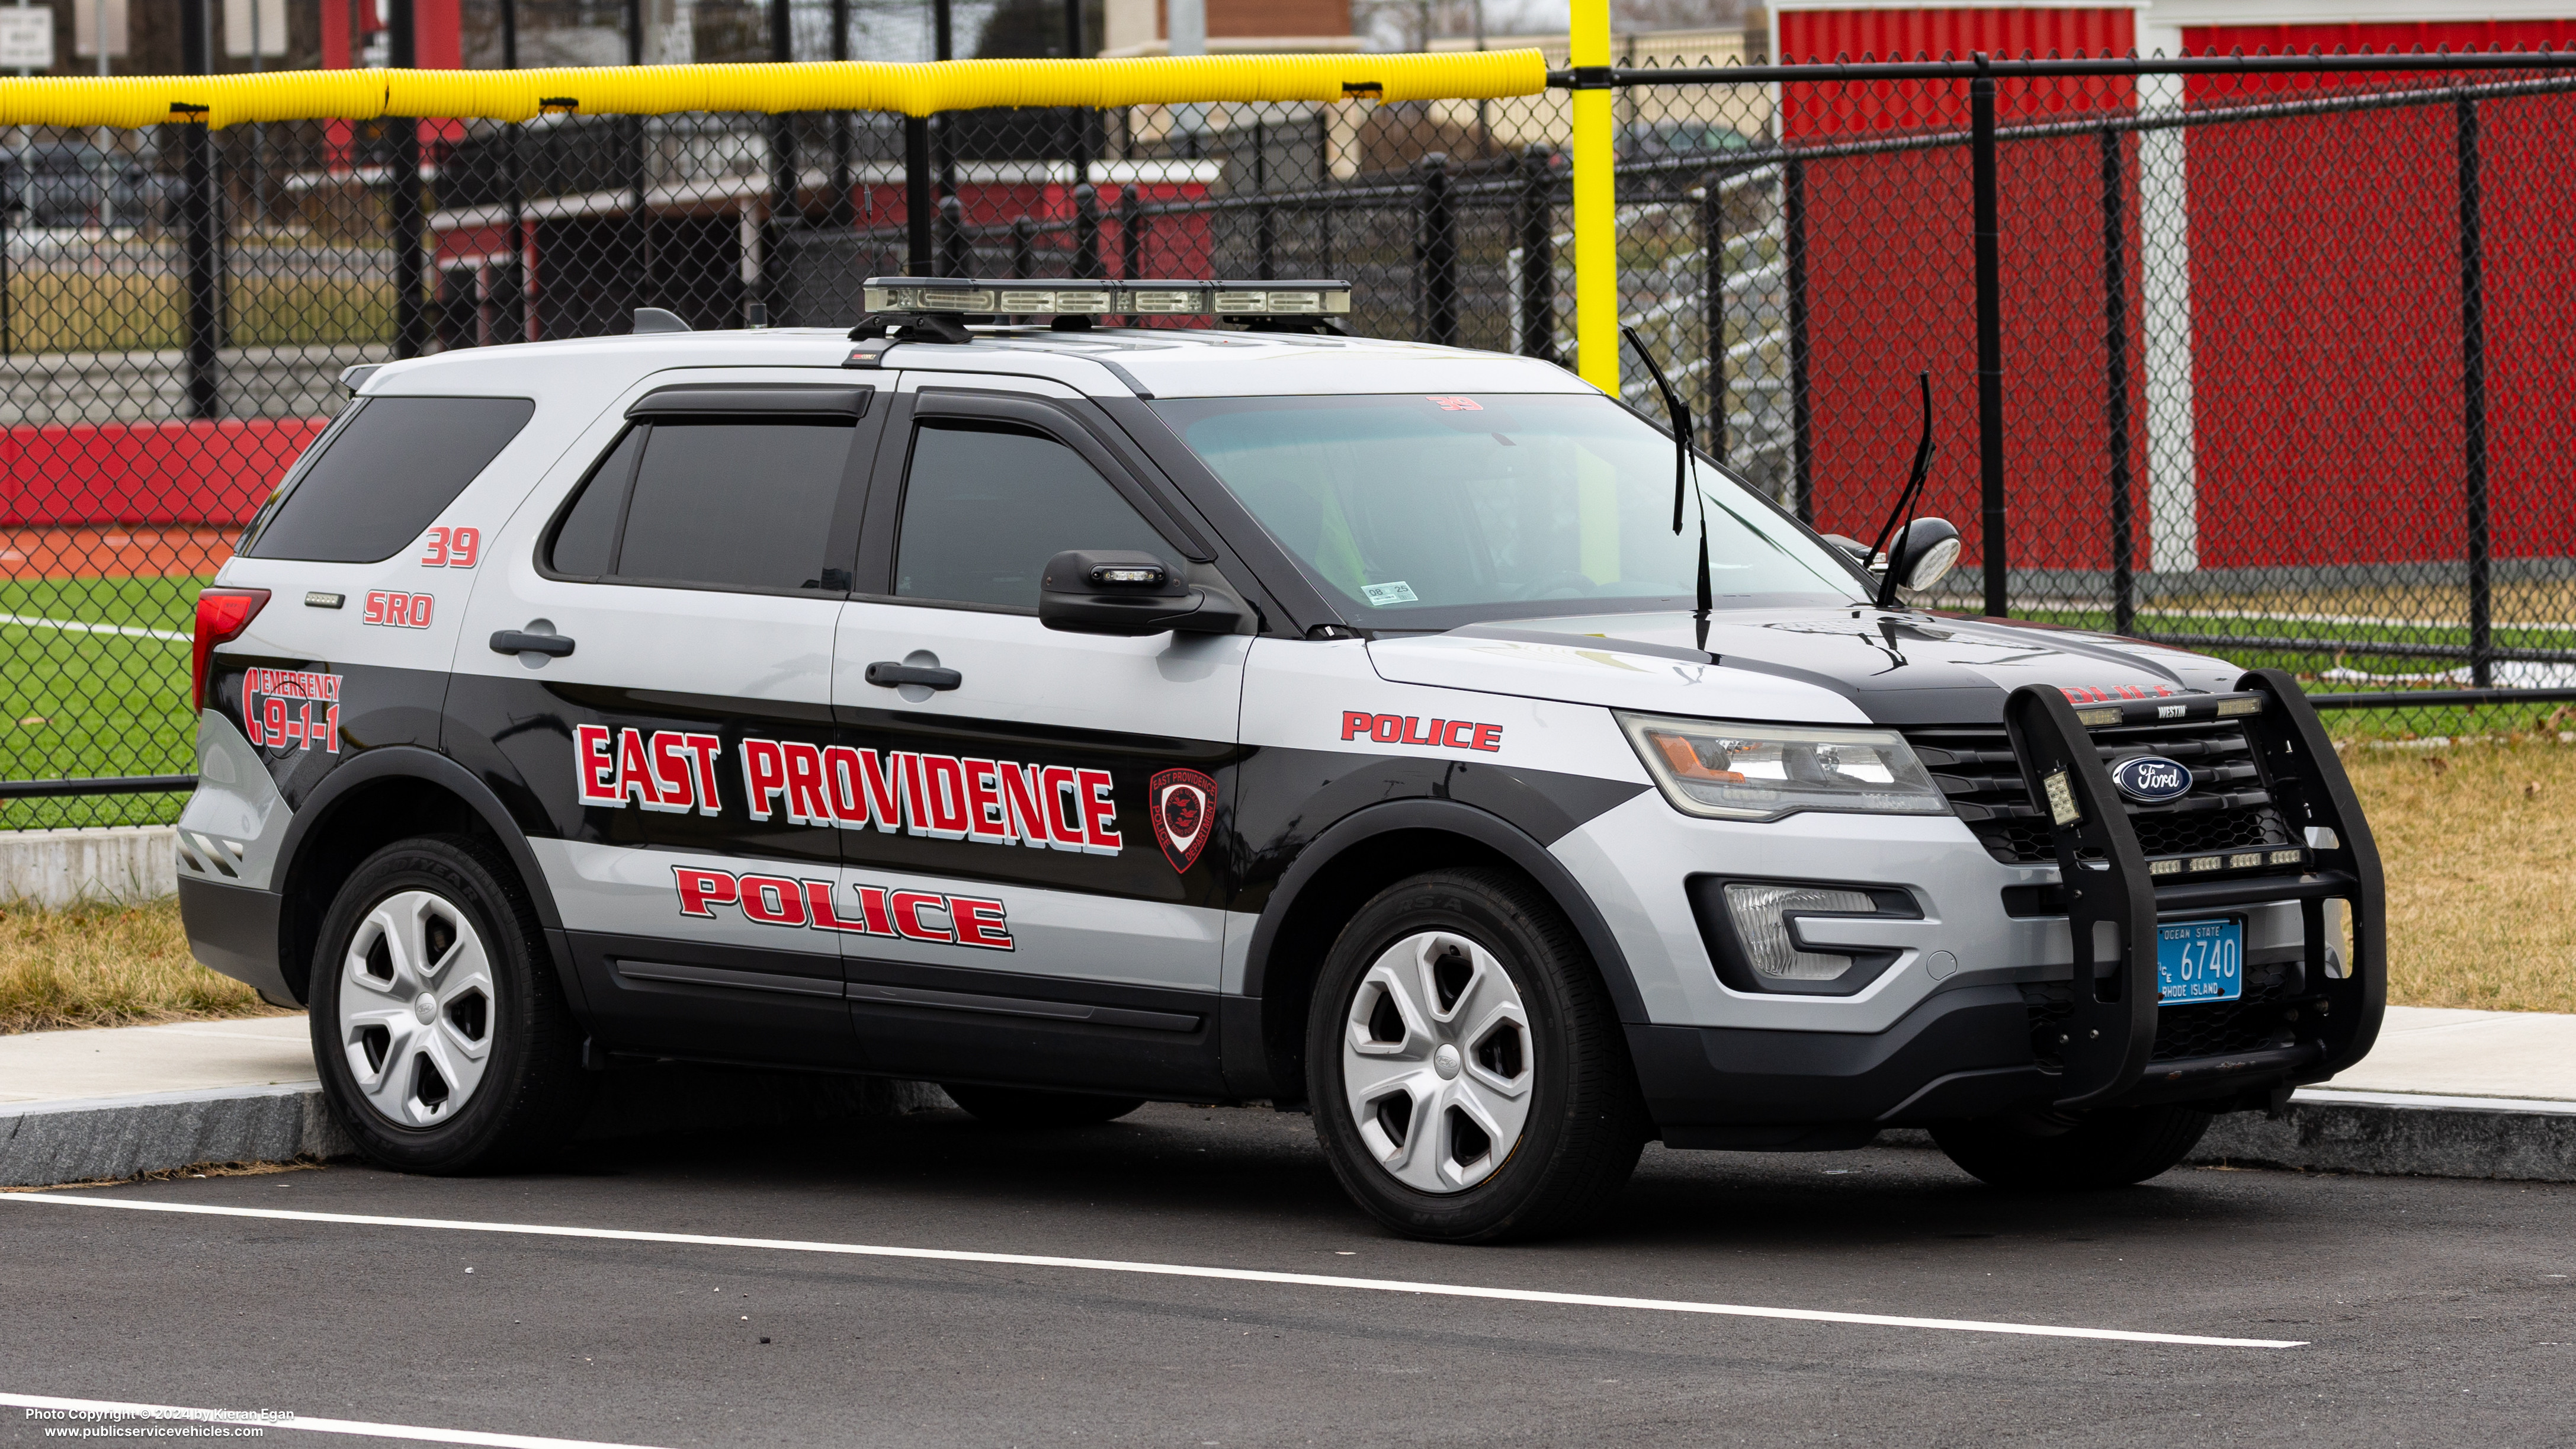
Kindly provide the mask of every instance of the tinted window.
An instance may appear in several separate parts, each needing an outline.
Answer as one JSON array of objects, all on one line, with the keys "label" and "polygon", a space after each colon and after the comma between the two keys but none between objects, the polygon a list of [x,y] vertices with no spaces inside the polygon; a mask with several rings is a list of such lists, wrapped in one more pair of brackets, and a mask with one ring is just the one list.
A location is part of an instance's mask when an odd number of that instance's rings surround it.
[{"label": "tinted window", "polygon": [[1060,442],[1026,431],[959,424],[923,426],[916,436],[897,541],[897,595],[1035,609],[1043,566],[1056,553],[1072,548],[1144,550],[1170,560],[1173,550],[1082,456]]},{"label": "tinted window", "polygon": [[642,450],[646,430],[633,429],[624,434],[606,458],[596,467],[556,530],[547,560],[556,572],[577,577],[593,578],[610,573],[616,534],[636,458]]},{"label": "tinted window", "polygon": [[789,590],[820,588],[854,429],[846,422],[770,420],[733,423],[667,423],[635,428],[601,461],[556,529],[548,560],[559,573],[732,589]]},{"label": "tinted window", "polygon": [[534,402],[515,398],[381,397],[365,400],[275,507],[246,552],[255,557],[308,561],[357,563],[382,561],[407,547],[465,488],[530,420]]}]

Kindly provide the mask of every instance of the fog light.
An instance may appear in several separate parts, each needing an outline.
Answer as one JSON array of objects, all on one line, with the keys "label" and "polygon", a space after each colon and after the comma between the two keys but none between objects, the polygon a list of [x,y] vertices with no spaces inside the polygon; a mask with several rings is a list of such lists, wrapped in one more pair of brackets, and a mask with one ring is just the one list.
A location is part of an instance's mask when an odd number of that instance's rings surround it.
[{"label": "fog light", "polygon": [[1854,891],[1772,884],[1737,882],[1725,886],[1725,903],[1752,970],[1763,977],[1785,981],[1820,982],[1837,980],[1853,967],[1852,956],[1803,951],[1794,944],[1785,917],[1789,913],[1874,914],[1875,906],[1867,895]]}]

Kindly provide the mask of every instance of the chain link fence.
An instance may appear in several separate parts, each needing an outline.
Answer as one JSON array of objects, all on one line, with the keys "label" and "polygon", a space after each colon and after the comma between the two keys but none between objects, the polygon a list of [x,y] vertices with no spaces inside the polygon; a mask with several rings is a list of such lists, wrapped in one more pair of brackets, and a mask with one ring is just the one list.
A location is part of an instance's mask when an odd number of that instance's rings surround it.
[{"label": "chain link fence", "polygon": [[[1806,73],[1624,70],[1614,77],[1620,305],[1681,386],[1703,445],[1820,529],[1867,538],[1901,482],[1915,442],[1915,374],[1931,375],[1938,449],[1927,508],[1960,524],[1970,555],[1937,605],[2125,632],[2298,672],[2314,691],[2368,696],[2480,685],[2495,701],[2348,711],[2342,726],[2386,734],[2576,732],[2576,357],[2553,261],[2576,251],[2576,75],[2451,71],[2023,76],[1993,81],[1991,143],[1984,144],[1969,76],[1820,66]],[[541,117],[525,124],[410,120],[0,133],[0,341],[8,489],[0,529],[0,652],[8,682],[0,827],[140,823],[173,818],[192,758],[188,647],[193,599],[262,499],[341,405],[343,368],[436,351],[627,331],[636,307],[665,307],[696,327],[853,325],[869,274],[1351,279],[1356,332],[1575,360],[1567,89],[1491,101],[1263,103],[955,113]],[[1990,157],[1998,268],[1981,306],[1976,230],[1981,156]],[[1979,317],[1994,319],[2001,428],[1980,428]],[[1661,407],[1633,364],[1623,388],[1651,416]]]}]

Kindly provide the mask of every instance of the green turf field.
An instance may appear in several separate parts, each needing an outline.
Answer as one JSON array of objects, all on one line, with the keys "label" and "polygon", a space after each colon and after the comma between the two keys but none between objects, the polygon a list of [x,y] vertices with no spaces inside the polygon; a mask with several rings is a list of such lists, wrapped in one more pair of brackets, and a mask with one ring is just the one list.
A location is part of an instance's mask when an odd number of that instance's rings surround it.
[{"label": "green turf field", "polygon": [[[189,698],[190,631],[195,597],[206,578],[27,580],[0,583],[0,615],[161,631],[176,638],[67,630],[20,623],[0,623],[0,679],[5,679],[6,700],[0,703],[0,778],[33,779],[192,772],[194,721]],[[0,801],[0,829],[174,821],[185,797],[173,794]]]}]

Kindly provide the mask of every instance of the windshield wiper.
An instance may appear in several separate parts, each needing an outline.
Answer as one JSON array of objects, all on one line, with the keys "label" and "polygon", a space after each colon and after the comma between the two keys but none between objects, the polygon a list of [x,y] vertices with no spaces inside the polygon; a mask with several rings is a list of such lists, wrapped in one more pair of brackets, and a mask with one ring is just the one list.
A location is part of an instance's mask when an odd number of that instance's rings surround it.
[{"label": "windshield wiper", "polygon": [[1685,493],[1697,496],[1700,528],[1698,548],[1695,623],[1697,648],[1705,652],[1713,601],[1705,495],[1696,486],[1696,464],[1686,412],[1664,373],[1633,327],[1622,326],[1621,332],[1646,367],[1665,404],[1676,450],[1676,474],[1672,532],[1678,537],[1682,531]]}]

